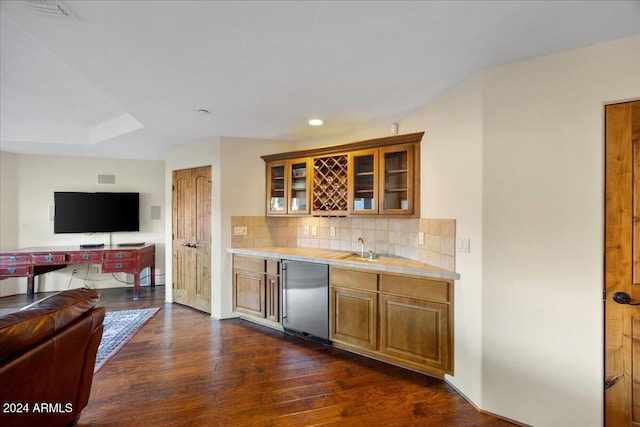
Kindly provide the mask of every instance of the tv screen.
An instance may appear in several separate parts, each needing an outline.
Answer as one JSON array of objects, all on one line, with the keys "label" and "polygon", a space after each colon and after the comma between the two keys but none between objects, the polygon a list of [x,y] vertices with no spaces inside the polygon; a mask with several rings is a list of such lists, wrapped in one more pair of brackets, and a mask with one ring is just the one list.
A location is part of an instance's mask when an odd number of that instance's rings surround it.
[{"label": "tv screen", "polygon": [[130,231],[139,231],[139,193],[114,193],[98,192],[94,193],[80,192],[54,192],[54,233],[84,233]]}]

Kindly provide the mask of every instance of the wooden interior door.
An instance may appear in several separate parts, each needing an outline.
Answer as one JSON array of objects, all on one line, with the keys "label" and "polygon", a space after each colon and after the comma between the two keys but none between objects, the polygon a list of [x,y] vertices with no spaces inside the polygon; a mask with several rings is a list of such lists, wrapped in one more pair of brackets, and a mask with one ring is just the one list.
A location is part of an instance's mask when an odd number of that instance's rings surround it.
[{"label": "wooden interior door", "polygon": [[605,277],[605,419],[607,426],[640,426],[640,101],[636,101],[606,106],[606,174]]},{"label": "wooden interior door", "polygon": [[172,236],[173,258],[173,296],[174,302],[186,305],[208,313],[211,311],[211,166],[173,171],[173,229]]}]

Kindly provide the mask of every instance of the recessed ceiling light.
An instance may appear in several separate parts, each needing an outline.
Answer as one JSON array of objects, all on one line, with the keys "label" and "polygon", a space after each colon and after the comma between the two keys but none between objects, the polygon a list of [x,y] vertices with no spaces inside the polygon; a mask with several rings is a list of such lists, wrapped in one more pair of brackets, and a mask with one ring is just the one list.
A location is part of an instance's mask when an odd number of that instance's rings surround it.
[{"label": "recessed ceiling light", "polygon": [[323,124],[323,121],[320,119],[310,119],[308,123],[313,126],[319,126]]}]

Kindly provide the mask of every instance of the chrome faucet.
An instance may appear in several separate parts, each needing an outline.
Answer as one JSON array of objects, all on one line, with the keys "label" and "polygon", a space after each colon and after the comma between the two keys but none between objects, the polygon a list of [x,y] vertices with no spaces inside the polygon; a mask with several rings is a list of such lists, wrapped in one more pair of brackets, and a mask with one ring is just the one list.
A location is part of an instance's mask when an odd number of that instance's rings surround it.
[{"label": "chrome faucet", "polygon": [[361,257],[364,258],[365,256],[364,257],[365,246],[365,242],[363,238],[361,237],[359,237],[357,241],[360,245],[361,243]]}]

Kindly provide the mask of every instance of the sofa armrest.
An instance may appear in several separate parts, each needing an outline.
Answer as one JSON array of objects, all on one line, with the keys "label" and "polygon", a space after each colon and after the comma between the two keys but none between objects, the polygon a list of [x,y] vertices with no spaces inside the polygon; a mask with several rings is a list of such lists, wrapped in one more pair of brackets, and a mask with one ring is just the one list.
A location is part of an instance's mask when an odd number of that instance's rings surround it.
[{"label": "sofa armrest", "polygon": [[34,303],[17,312],[11,313],[0,317],[0,362],[15,354],[35,345],[68,325],[80,316],[95,307],[100,297],[99,293],[85,288],[61,292]]}]

